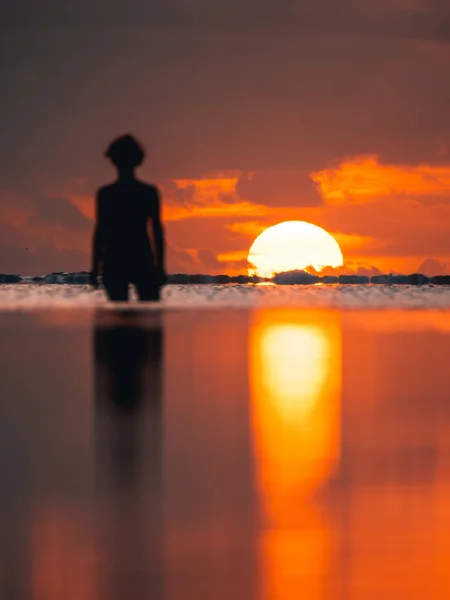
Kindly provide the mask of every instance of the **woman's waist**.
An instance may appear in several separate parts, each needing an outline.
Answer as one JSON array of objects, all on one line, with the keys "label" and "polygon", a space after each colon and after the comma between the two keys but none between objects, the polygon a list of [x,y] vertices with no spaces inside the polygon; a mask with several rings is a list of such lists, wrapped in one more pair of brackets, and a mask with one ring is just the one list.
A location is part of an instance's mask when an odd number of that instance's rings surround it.
[{"label": "woman's waist", "polygon": [[131,235],[129,236],[112,236],[105,239],[104,246],[105,253],[111,253],[118,254],[127,253],[135,254],[141,252],[151,252],[151,245],[147,235]]}]

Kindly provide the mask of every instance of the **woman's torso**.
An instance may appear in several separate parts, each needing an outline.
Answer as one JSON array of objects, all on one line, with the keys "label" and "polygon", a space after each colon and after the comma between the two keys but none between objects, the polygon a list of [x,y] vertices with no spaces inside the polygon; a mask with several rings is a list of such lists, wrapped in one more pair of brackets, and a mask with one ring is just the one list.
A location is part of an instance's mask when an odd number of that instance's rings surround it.
[{"label": "woman's torso", "polygon": [[102,204],[101,213],[104,249],[104,264],[119,264],[131,267],[137,263],[143,263],[153,265],[153,255],[147,229],[149,219],[153,217],[156,199],[156,191],[154,187],[135,180],[128,182],[118,182],[101,189],[101,200]]}]

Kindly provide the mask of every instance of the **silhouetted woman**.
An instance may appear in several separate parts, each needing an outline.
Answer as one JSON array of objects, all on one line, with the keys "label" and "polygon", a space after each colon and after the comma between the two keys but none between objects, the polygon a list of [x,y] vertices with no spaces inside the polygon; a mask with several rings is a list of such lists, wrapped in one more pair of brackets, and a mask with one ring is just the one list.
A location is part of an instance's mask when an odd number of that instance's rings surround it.
[{"label": "silhouetted woman", "polygon": [[[160,296],[160,287],[166,283],[164,263],[164,236],[160,214],[160,196],[156,187],[137,180],[134,169],[142,164],[145,154],[138,142],[130,135],[125,135],[112,142],[105,154],[119,171],[117,181],[98,190],[96,201],[96,225],[94,234],[91,279],[92,285],[97,286],[97,279],[101,265],[104,285],[110,299],[116,301],[128,301],[129,284],[134,284],[140,300],[158,300]],[[147,226],[151,220],[153,249],[148,235]]]}]

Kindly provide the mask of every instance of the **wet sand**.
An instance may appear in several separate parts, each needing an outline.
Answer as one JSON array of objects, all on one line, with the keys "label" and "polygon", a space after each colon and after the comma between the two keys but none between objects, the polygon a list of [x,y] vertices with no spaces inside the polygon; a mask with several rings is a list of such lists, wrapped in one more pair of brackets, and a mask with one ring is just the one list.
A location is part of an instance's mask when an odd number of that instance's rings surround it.
[{"label": "wet sand", "polygon": [[176,310],[122,313],[98,309],[0,313],[0,598],[11,600],[107,600],[111,599],[194,600],[297,600],[447,599],[450,594],[450,337],[450,311],[344,311],[324,309]]}]

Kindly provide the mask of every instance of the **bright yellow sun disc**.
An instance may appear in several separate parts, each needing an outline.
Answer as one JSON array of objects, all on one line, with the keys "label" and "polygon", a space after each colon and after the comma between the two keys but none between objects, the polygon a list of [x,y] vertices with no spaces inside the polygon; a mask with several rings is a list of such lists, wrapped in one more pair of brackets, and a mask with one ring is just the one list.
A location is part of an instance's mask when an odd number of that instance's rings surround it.
[{"label": "bright yellow sun disc", "polygon": [[302,270],[312,266],[317,272],[326,267],[337,267],[343,265],[343,256],[337,241],[327,231],[313,224],[303,221],[287,221],[268,228],[256,238],[251,247],[248,255],[249,269],[249,274],[264,277],[271,277],[277,273],[295,270]]}]

